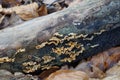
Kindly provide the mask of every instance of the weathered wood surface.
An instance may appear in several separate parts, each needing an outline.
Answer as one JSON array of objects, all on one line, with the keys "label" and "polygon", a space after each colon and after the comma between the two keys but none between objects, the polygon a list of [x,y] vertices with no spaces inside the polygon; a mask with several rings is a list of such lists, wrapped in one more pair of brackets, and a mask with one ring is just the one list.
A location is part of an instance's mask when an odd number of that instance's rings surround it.
[{"label": "weathered wood surface", "polygon": [[[61,11],[56,12],[52,14],[38,18],[32,20],[11,28],[7,28],[0,31],[0,68],[9,69],[7,70],[16,71],[23,71],[27,73],[33,72],[38,69],[42,70],[47,69],[55,65],[57,65],[57,66],[83,59],[93,55],[102,51],[118,45],[120,45],[120,9],[119,0],[84,0],[83,2],[79,3],[75,6],[74,7],[70,7]],[[56,35],[55,32],[59,32]]]}]

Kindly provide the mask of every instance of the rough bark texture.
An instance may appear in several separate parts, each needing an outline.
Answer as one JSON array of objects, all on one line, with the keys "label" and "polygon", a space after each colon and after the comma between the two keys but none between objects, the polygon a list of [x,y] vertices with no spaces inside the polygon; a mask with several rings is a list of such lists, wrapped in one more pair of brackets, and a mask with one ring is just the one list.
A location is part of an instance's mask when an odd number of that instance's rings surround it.
[{"label": "rough bark texture", "polygon": [[9,69],[7,70],[16,71],[22,71],[28,73],[33,72],[39,69],[40,70],[48,69],[52,67],[53,66],[59,66],[68,63],[74,62],[91,56],[105,50],[115,46],[120,45],[120,15],[120,9],[119,0],[84,0],[83,2],[79,3],[75,6],[74,7],[70,7],[61,11],[56,12],[52,14],[38,18],[32,20],[24,23],[20,25],[10,28],[5,29],[0,31],[0,68]]}]

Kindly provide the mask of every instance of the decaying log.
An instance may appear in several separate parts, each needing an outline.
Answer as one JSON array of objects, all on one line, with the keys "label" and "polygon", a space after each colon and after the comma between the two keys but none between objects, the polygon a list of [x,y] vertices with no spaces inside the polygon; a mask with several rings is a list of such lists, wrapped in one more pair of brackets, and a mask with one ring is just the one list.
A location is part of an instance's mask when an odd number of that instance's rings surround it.
[{"label": "decaying log", "polygon": [[22,71],[28,73],[33,72],[39,69],[40,70],[48,69],[52,67],[53,66],[59,66],[67,63],[74,62],[75,62],[94,55],[100,52],[115,46],[120,45],[120,19],[119,21],[120,15],[120,9],[119,0],[83,0],[82,2],[72,7],[70,7],[61,11],[56,12],[52,14],[38,18],[28,21],[20,25],[11,28],[7,28],[0,31],[0,68],[3,69],[1,68],[7,69],[11,71]]}]

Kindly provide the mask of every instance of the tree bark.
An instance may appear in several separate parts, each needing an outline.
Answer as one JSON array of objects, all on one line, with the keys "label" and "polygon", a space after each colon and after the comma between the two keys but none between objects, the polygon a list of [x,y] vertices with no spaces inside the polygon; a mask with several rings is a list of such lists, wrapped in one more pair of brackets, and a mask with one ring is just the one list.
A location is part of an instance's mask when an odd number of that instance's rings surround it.
[{"label": "tree bark", "polygon": [[80,3],[79,3],[72,7],[70,7],[61,11],[56,12],[49,15],[37,18],[26,22],[20,25],[15,26],[11,28],[7,28],[0,31],[0,68],[9,69],[7,70],[16,71],[23,71],[27,73],[33,72],[39,69],[40,70],[48,69],[52,67],[53,66],[58,66],[69,63],[78,61],[83,59],[94,55],[100,52],[115,46],[120,45],[120,9],[119,0],[85,0]]}]

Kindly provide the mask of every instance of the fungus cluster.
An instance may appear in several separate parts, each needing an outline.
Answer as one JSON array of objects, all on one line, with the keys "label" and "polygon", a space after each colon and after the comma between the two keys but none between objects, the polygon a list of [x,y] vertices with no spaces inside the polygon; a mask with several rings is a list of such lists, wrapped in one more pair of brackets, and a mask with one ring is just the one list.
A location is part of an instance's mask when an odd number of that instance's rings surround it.
[{"label": "fungus cluster", "polygon": [[[43,69],[48,69],[54,66],[52,63],[53,62],[58,60],[55,59],[59,57],[60,58],[58,62],[63,62],[61,63],[67,62],[71,62],[77,59],[76,58],[76,57],[83,53],[86,49],[85,45],[86,47],[86,45],[91,48],[97,47],[100,45],[98,44],[93,44],[89,43],[83,44],[80,40],[84,41],[88,41],[88,42],[94,39],[95,36],[98,35],[103,34],[101,33],[105,32],[105,30],[101,30],[101,31],[93,33],[92,35],[91,33],[91,36],[87,34],[81,34],[71,33],[67,35],[64,35],[57,33],[54,34],[53,37],[52,37],[47,41],[40,44],[36,46],[35,45],[35,49],[39,50],[40,51],[38,55],[43,54],[45,55],[39,56],[41,60],[40,59],[40,63],[38,62],[34,62],[34,60],[32,61],[33,60],[26,62],[24,62],[23,65],[24,69],[23,71],[27,73],[32,72],[33,72],[38,69],[45,70]],[[48,47],[50,52],[47,53],[44,53],[40,50],[42,49],[46,50],[47,48],[48,50]],[[21,49],[17,51],[17,53],[22,52],[26,51],[24,50],[26,49]],[[64,57],[60,57],[62,56],[64,55]],[[52,44],[52,48],[51,46]],[[47,54],[49,53],[49,55]],[[87,45],[88,44],[90,45]]]},{"label": "fungus cluster", "polygon": [[45,64],[46,63],[47,63],[55,59],[55,57],[49,56],[43,56],[42,58]]},{"label": "fungus cluster", "polygon": [[21,64],[25,67],[24,68],[23,71],[27,73],[33,72],[40,68],[41,67],[40,64],[35,63],[37,62],[30,61],[29,62],[25,62]]},{"label": "fungus cluster", "polygon": [[9,62],[14,62],[14,60],[16,59],[7,57],[4,57],[0,58],[0,63]]}]

